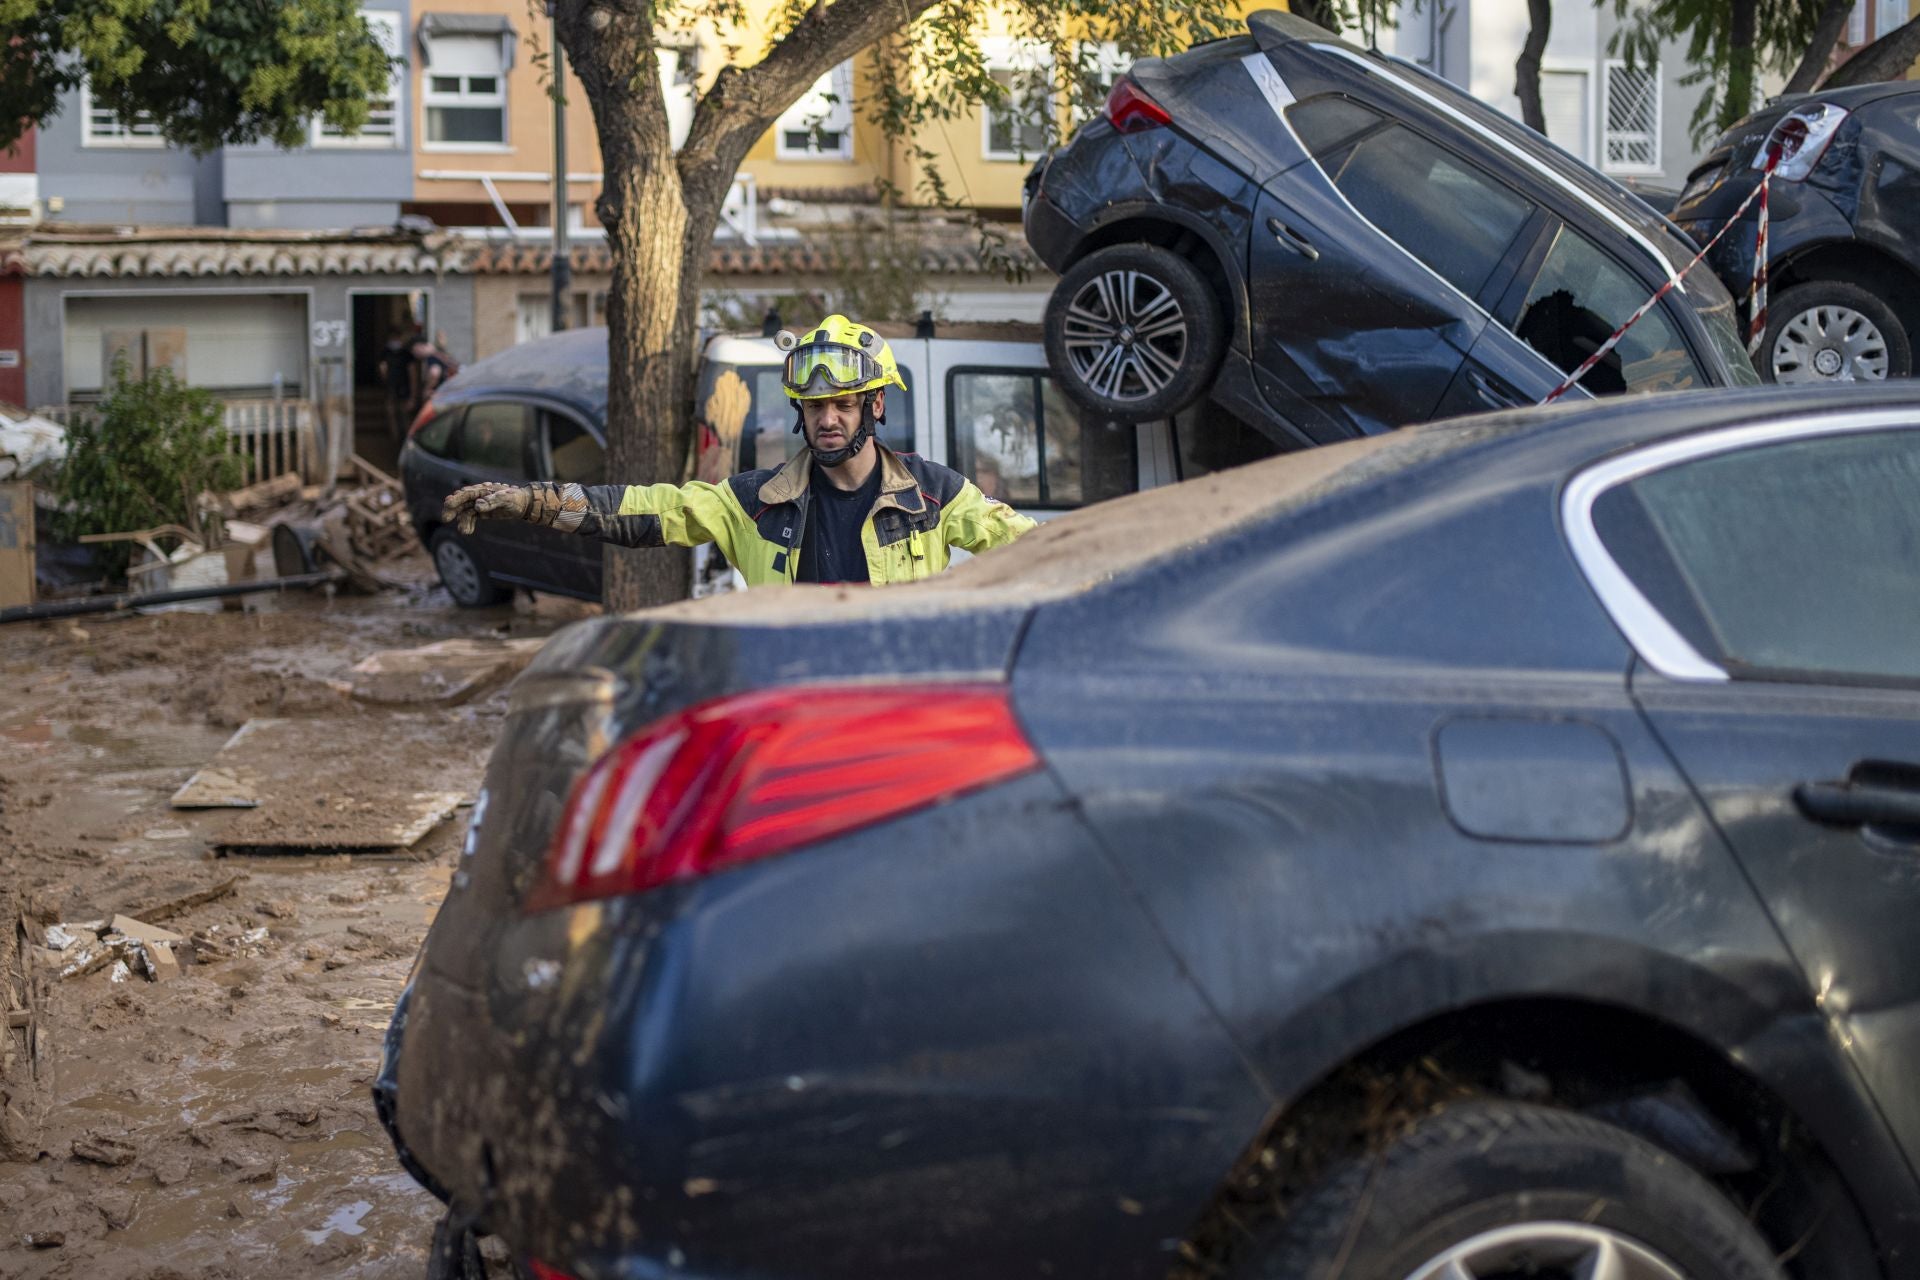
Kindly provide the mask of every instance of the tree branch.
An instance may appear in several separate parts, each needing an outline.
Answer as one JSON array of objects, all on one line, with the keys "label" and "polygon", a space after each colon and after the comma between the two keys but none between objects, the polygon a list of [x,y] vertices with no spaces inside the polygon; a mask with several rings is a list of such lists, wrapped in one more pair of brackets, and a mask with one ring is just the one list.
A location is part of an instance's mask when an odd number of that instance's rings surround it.
[{"label": "tree branch", "polygon": [[1805,93],[1813,89],[1826,69],[1840,35],[1854,6],[1854,0],[1825,0],[1808,49],[1782,91],[1787,94]]},{"label": "tree branch", "polygon": [[683,174],[698,170],[726,169],[728,178],[754,142],[822,76],[887,33],[902,29],[939,0],[836,0],[822,8],[816,7],[758,63],[746,68],[727,66],[699,102],[680,161]]},{"label": "tree branch", "polygon": [[1824,90],[1892,80],[1904,75],[1920,56],[1920,16],[1880,37],[1852,56],[1820,85]]}]

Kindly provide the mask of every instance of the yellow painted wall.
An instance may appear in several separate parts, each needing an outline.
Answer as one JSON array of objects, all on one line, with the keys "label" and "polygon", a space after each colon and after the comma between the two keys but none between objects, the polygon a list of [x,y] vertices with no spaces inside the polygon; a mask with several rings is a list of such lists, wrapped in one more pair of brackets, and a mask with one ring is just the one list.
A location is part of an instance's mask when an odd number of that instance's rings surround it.
[{"label": "yellow painted wall", "polygon": [[[518,36],[514,64],[507,74],[507,142],[492,149],[446,148],[427,142],[424,91],[425,74],[414,32],[409,39],[415,201],[486,202],[489,196],[476,180],[432,180],[420,178],[421,170],[552,173],[552,110],[543,67],[535,64],[533,55],[549,46],[546,19],[530,17],[526,0],[413,0],[412,15],[416,33],[420,18],[429,13],[501,15],[510,22]],[[594,174],[601,169],[591,110],[577,78],[567,75],[568,172]],[[546,182],[495,182],[501,196],[509,202],[548,203],[552,195]],[[569,189],[569,202],[585,205],[588,222],[593,221],[592,204],[599,190],[598,183],[573,183]]]},{"label": "yellow painted wall", "polygon": [[[530,17],[525,0],[414,0],[413,21],[428,13],[499,14],[513,25],[519,38],[515,64],[508,73],[508,142],[500,148],[443,150],[425,142],[424,87],[417,42],[410,41],[415,166],[414,200],[480,202],[488,198],[478,180],[421,179],[421,170],[551,173],[551,106],[533,53],[548,46],[546,20]],[[763,190],[847,189],[891,180],[917,202],[920,173],[906,146],[891,146],[878,127],[866,120],[862,100],[871,90],[872,56],[864,53],[855,59],[854,145],[851,159],[780,158],[772,131],[755,144],[742,167]],[[1022,181],[1034,157],[1018,160],[989,159],[985,154],[981,112],[924,128],[917,142],[935,155],[950,194],[964,203],[983,208],[1018,208]],[[568,172],[597,174],[601,167],[590,109],[576,79],[568,74]],[[544,203],[551,197],[545,182],[495,181],[503,199],[518,203]],[[699,89],[704,92],[728,56],[720,41],[702,33]],[[768,26],[780,0],[746,0],[750,21]],[[590,223],[597,184],[577,183],[570,186],[569,201],[584,206]],[[981,35],[1002,36],[1011,29],[1004,16],[989,16]],[[1286,5],[1284,0],[1240,0],[1240,13]],[[762,50],[750,39],[739,56],[756,61]]]}]

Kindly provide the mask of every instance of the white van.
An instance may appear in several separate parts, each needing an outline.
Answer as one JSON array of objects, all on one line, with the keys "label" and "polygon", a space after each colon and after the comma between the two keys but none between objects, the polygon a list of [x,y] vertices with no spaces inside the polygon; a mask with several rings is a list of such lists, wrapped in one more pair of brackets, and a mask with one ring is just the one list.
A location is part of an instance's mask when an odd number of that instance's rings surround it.
[{"label": "white van", "polygon": [[[975,481],[986,493],[1040,520],[1099,500],[1170,483],[1271,455],[1279,446],[1217,409],[1197,408],[1174,419],[1127,425],[1102,421],[1070,401],[1049,374],[1038,324],[940,324],[930,336],[909,326],[876,325],[893,351],[909,394],[890,393],[880,437],[887,446],[949,466]],[[706,342],[694,408],[700,437],[699,478],[714,480],[737,472],[782,464],[802,447],[794,410],[780,383],[782,358],[770,337],[720,335]]]}]

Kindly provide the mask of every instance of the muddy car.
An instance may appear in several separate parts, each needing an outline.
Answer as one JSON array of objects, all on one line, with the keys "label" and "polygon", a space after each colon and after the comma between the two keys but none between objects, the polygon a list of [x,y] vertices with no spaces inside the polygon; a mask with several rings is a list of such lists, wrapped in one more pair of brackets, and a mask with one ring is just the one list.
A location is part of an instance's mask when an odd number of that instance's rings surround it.
[{"label": "muddy car", "polygon": [[535,1277],[1160,1277],[1184,1257],[1193,1275],[1367,1279],[1512,1275],[1709,1280],[1892,1276],[1919,1252],[1920,881],[1904,872],[1920,848],[1919,398],[1888,387],[1691,393],[1471,418],[1298,453],[1071,513],[928,584],[872,592],[755,592],[577,625],[553,639],[516,686],[455,875],[389,1033],[375,1096],[403,1161],[446,1201],[441,1276],[489,1232]]},{"label": "muddy car", "polygon": [[[1770,156],[1780,156],[1769,198],[1769,306],[1757,363],[1764,378],[1781,383],[1871,380],[1909,376],[1914,370],[1914,344],[1920,341],[1920,84],[1892,82],[1782,99],[1727,129],[1691,174],[1671,216],[1697,241],[1704,245],[1753,191]],[[1708,263],[1743,301],[1753,279],[1758,210],[1750,206],[1740,225],[1713,248]]]},{"label": "muddy car", "polygon": [[[1206,397],[1289,445],[1330,442],[1442,417],[1541,401],[1691,259],[1693,251],[1664,219],[1620,186],[1443,80],[1410,64],[1353,46],[1296,16],[1262,11],[1247,18],[1248,32],[1163,59],[1141,59],[1115,85],[1104,112],[1028,175],[1024,230],[1036,253],[1060,275],[1045,317],[1049,360],[1063,389],[1091,408],[1124,421],[1165,415]],[[1694,271],[1581,380],[1576,396],[1718,386],[1755,381],[1734,328],[1732,297],[1708,271]]]}]

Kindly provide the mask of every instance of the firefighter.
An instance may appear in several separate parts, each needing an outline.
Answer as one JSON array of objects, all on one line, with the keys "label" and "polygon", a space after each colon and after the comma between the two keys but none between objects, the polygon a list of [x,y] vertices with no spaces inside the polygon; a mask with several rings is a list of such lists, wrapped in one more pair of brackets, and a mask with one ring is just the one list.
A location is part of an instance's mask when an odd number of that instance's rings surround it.
[{"label": "firefighter", "polygon": [[477,518],[516,518],[626,546],[692,546],[712,541],[751,586],[804,582],[884,585],[923,579],[947,567],[951,545],[976,553],[1010,542],[1034,526],[1034,521],[991,498],[955,470],[881,446],[873,429],[885,420],[887,388],[906,389],[889,346],[873,329],[834,314],[800,337],[783,331],[775,342],[785,353],[782,385],[797,409],[795,429],[808,445],[783,466],[742,473],[719,483],[589,486],[543,482],[522,486],[492,483],[467,486],[446,499],[443,518],[470,534]]}]

